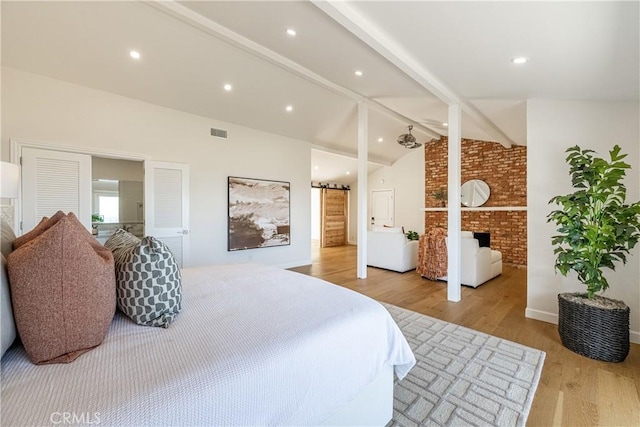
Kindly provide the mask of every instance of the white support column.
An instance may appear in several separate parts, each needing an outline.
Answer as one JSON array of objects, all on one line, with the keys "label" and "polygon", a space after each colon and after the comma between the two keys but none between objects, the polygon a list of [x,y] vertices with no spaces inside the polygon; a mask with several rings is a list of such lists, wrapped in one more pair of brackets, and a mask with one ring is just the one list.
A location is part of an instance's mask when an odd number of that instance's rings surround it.
[{"label": "white support column", "polygon": [[456,302],[461,301],[461,285],[460,281],[461,273],[461,255],[460,253],[461,223],[461,111],[460,104],[449,105],[448,112],[448,231],[448,300]]},{"label": "white support column", "polygon": [[368,131],[368,105],[361,101],[358,105],[358,172],[357,215],[357,278],[363,279],[367,278],[367,236],[368,214]]}]

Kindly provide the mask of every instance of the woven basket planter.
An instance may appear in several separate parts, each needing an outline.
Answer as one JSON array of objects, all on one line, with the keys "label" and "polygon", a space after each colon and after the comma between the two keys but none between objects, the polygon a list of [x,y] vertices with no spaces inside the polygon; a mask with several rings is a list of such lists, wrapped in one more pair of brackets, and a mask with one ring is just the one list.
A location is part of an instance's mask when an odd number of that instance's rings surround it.
[{"label": "woven basket planter", "polygon": [[559,307],[559,317],[558,330],[563,345],[578,354],[597,360],[609,362],[623,362],[627,356],[630,348],[629,329],[629,323],[630,309],[623,302],[603,297],[597,296],[597,301],[588,300],[586,294],[576,293],[564,293],[558,295]]}]

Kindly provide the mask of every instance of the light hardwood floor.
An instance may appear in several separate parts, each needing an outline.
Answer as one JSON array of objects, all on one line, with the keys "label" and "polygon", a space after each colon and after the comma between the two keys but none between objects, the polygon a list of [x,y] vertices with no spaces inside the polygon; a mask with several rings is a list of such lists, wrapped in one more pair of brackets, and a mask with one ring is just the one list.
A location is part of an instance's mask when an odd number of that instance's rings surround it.
[{"label": "light hardwood floor", "polygon": [[378,300],[487,333],[545,351],[546,357],[542,374],[527,423],[528,426],[640,426],[640,345],[632,344],[630,354],[624,362],[616,364],[595,361],[578,355],[562,347],[556,325],[525,318],[526,296],[526,269],[505,267],[502,275],[475,289],[463,286],[461,303],[446,301],[446,283],[427,281],[413,271],[402,274],[375,268],[368,268],[368,279],[356,279],[356,246],[346,246],[322,249],[313,246],[313,265],[292,269],[354,290]]}]

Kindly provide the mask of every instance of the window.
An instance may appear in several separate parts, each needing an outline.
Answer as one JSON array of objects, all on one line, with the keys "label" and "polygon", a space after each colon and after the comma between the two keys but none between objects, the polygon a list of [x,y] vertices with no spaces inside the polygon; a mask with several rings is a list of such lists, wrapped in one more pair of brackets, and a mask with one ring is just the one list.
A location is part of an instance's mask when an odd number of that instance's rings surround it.
[{"label": "window", "polygon": [[99,214],[104,218],[104,222],[111,223],[115,223],[119,222],[119,196],[99,196],[98,200],[99,210]]},{"label": "window", "polygon": [[94,203],[95,213],[99,214],[102,218],[103,222],[108,223],[119,223],[119,197],[117,192],[105,191],[94,191]]}]

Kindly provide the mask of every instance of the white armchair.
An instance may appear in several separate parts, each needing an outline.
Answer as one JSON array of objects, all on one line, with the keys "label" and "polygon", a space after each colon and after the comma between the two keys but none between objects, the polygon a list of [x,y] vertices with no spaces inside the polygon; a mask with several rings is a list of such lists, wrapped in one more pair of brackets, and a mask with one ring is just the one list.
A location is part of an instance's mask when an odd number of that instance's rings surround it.
[{"label": "white armchair", "polygon": [[401,228],[400,227],[381,230],[368,231],[367,240],[367,265],[399,272],[404,272],[415,269],[417,261],[418,241],[411,241],[407,240]]},{"label": "white armchair", "polygon": [[[499,275],[502,273],[502,256],[501,252],[485,247],[480,247],[477,239],[473,238],[473,233],[463,231],[461,241],[461,283],[474,288]],[[445,276],[442,280],[446,280]]]}]

